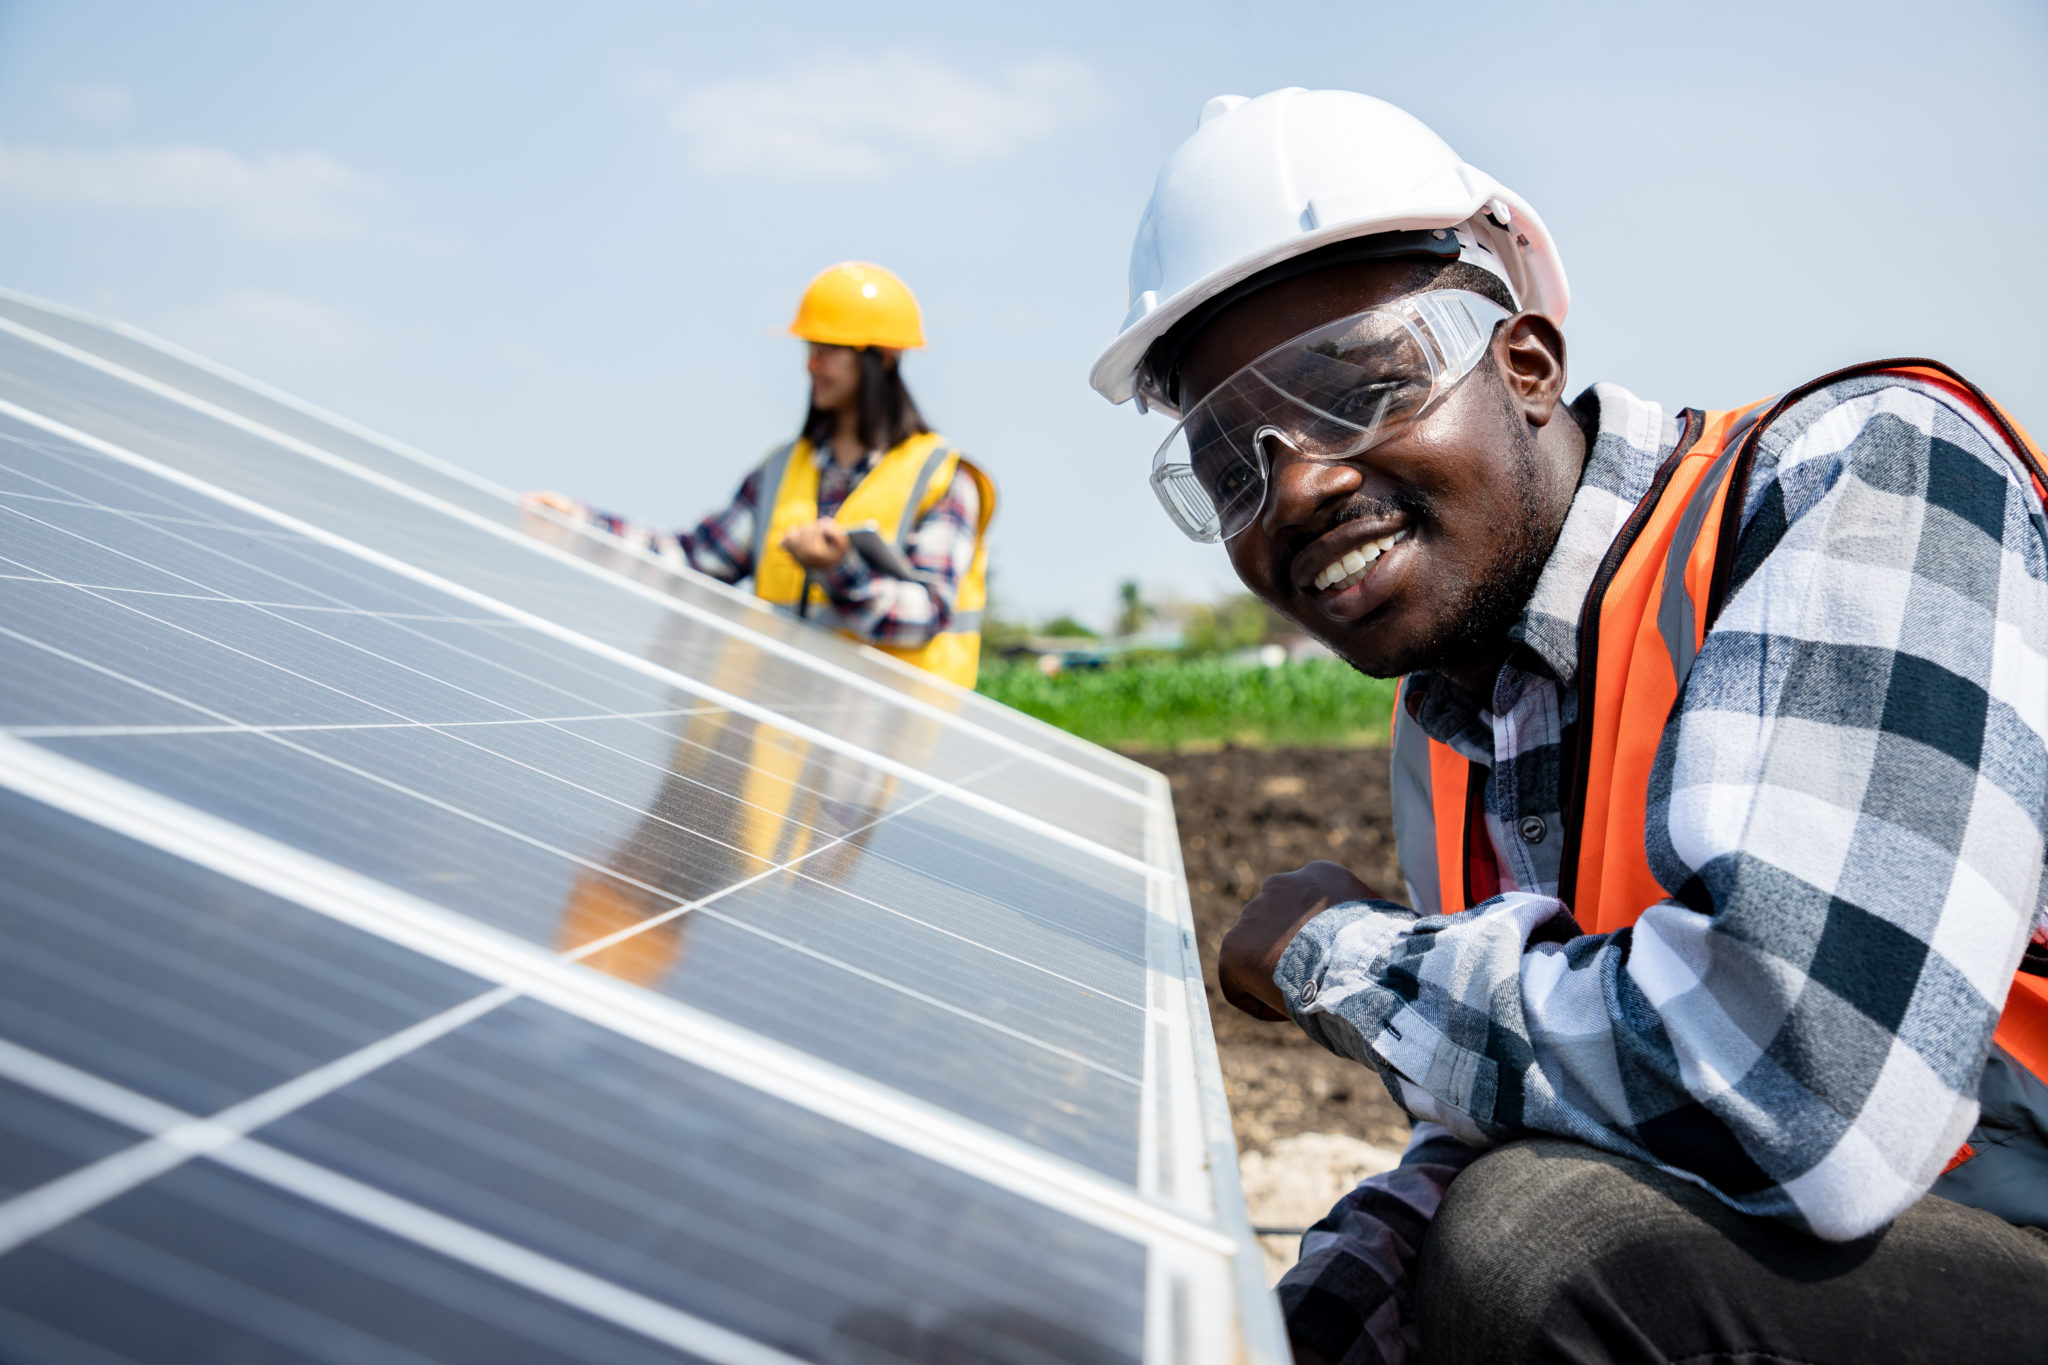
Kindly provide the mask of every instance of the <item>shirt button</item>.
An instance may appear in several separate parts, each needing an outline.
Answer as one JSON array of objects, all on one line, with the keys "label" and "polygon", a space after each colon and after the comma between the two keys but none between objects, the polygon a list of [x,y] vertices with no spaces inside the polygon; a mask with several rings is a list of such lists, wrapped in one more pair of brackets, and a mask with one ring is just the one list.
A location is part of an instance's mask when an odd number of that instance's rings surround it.
[{"label": "shirt button", "polygon": [[1319,979],[1310,979],[1301,988],[1298,993],[1299,1003],[1304,1006],[1312,1004],[1319,995],[1320,987]]},{"label": "shirt button", "polygon": [[1547,833],[1546,821],[1540,816],[1531,814],[1521,818],[1518,825],[1518,831],[1521,838],[1527,844],[1540,844]]}]

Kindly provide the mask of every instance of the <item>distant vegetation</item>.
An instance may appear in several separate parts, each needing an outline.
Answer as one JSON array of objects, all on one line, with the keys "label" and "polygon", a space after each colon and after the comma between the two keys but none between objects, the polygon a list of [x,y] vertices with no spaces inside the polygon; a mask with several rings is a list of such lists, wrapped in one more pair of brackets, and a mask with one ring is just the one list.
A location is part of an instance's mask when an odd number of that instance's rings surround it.
[{"label": "distant vegetation", "polygon": [[1234,744],[1263,747],[1344,745],[1385,742],[1394,683],[1365,677],[1334,658],[1317,658],[1270,667],[1224,658],[1156,658],[1097,669],[1075,669],[1047,676],[1031,663],[990,662],[981,675],[980,692],[1094,742],[1125,749],[1173,750]]},{"label": "distant vegetation", "polygon": [[1249,594],[1234,594],[1212,602],[1148,603],[1134,582],[1118,586],[1113,634],[1105,638],[1069,614],[1032,624],[1006,617],[991,601],[978,691],[1094,742],[1134,750],[1183,750],[1235,744],[1248,747],[1353,745],[1385,742],[1394,684],[1368,678],[1326,655],[1287,660],[1310,649],[1298,630]]}]

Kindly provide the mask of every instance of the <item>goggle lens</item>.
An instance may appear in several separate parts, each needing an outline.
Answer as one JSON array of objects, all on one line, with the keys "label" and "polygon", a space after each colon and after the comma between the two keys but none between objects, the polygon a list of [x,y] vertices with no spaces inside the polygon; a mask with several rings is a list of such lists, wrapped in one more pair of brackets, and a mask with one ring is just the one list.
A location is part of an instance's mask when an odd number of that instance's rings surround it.
[{"label": "goggle lens", "polygon": [[1341,461],[1390,438],[1421,416],[1483,357],[1495,325],[1511,314],[1481,295],[1444,289],[1338,320],[1279,346],[1236,372],[1189,409],[1154,456],[1151,483],[1164,508],[1187,535],[1199,541],[1227,540],[1248,526],[1263,505],[1269,479],[1269,442],[1279,442],[1309,458]]}]

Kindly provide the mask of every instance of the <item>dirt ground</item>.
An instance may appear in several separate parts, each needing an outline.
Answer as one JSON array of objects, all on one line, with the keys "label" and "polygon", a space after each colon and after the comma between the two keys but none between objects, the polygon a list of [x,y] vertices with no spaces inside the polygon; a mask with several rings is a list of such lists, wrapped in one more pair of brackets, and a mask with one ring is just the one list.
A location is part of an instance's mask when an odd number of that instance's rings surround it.
[{"label": "dirt ground", "polygon": [[[1214,962],[1218,941],[1265,877],[1322,857],[1343,863],[1386,896],[1403,898],[1391,829],[1388,753],[1383,749],[1256,750],[1231,748],[1211,753],[1135,755],[1170,779],[1219,1052],[1254,1224],[1298,1227],[1313,1221],[1360,1177],[1390,1165],[1405,1142],[1409,1124],[1373,1071],[1323,1051],[1291,1024],[1259,1022],[1227,1005],[1216,988]],[[1293,1235],[1263,1238],[1274,1274],[1293,1261]]]}]

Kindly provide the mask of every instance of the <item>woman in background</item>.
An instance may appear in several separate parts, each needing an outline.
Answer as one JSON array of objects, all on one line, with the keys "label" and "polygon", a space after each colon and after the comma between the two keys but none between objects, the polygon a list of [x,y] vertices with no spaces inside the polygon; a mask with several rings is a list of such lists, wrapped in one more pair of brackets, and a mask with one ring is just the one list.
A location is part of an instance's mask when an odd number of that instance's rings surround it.
[{"label": "woman in background", "polygon": [[[980,620],[986,594],[986,530],[997,500],[990,478],[928,427],[901,378],[901,352],[924,345],[920,310],[908,287],[889,270],[851,261],[826,269],[806,289],[790,331],[809,343],[810,404],[800,434],[748,474],[729,504],[686,532],[653,531],[556,493],[531,493],[527,502],[591,523],[667,561],[733,584],[751,578],[757,596],[970,688],[978,667]],[[881,553],[864,553],[850,532],[873,532],[860,540]]]}]

